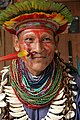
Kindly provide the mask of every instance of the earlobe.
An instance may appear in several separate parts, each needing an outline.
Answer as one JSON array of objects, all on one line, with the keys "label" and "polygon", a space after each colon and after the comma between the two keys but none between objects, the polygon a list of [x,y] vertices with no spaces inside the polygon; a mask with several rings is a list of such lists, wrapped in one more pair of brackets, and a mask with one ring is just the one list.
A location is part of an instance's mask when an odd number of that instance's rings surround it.
[{"label": "earlobe", "polygon": [[18,53],[19,51],[19,47],[15,47],[15,49]]},{"label": "earlobe", "polygon": [[17,52],[20,50],[19,45],[19,41],[17,36],[15,34],[13,40],[14,47]]}]

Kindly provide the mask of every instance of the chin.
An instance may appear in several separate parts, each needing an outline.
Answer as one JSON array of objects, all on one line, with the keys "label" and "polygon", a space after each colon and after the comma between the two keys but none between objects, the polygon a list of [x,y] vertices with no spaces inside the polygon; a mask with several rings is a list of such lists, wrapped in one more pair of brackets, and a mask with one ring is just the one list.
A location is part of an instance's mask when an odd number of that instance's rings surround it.
[{"label": "chin", "polygon": [[45,68],[49,65],[42,65],[44,64],[38,65],[39,64],[35,65],[34,65],[33,69],[35,69],[37,71],[41,71],[45,70]]}]

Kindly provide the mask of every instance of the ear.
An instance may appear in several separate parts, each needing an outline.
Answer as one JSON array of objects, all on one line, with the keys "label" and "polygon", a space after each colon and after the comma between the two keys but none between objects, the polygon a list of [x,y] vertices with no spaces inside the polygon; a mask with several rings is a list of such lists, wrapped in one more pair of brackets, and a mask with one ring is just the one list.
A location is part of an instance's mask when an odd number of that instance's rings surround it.
[{"label": "ear", "polygon": [[14,47],[17,52],[20,50],[19,45],[19,41],[17,36],[15,34],[13,37],[13,43]]},{"label": "ear", "polygon": [[55,53],[59,54],[57,53],[59,53],[59,49],[58,45],[59,41],[59,36],[57,35],[56,34],[54,38],[55,40]]},{"label": "ear", "polygon": [[58,46],[59,40],[59,36],[57,34],[55,37],[55,43],[56,49]]}]

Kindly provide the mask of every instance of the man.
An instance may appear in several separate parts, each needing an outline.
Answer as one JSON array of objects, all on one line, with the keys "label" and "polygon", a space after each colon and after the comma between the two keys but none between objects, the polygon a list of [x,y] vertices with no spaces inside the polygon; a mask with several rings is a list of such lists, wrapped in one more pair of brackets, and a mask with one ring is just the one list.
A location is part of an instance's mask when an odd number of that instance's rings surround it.
[{"label": "man", "polygon": [[[4,119],[25,120],[29,119],[30,120],[55,120],[66,119],[64,120],[70,119],[74,120],[74,119],[78,120],[79,116],[77,110],[80,110],[77,108],[76,101],[76,97],[78,100],[77,92],[78,94],[78,87],[76,81],[80,80],[76,72],[72,69],[68,72],[66,64],[61,60],[57,52],[57,46],[56,35],[63,32],[71,21],[72,21],[72,16],[70,12],[67,8],[67,7],[62,4],[40,0],[40,1],[36,0],[32,0],[28,1],[24,0],[23,1],[15,3],[15,4],[10,6],[0,14],[0,24],[8,31],[13,34],[14,34],[14,47],[17,52],[18,56],[17,58],[12,60],[12,64],[10,66],[6,67],[0,72],[4,73],[2,74],[1,87],[1,103],[3,103],[2,107],[1,111],[1,115]],[[3,107],[6,107],[6,105],[9,112],[6,117],[6,109],[5,112]],[[24,50],[26,54],[24,56],[23,54]],[[6,59],[10,59],[11,55]],[[9,78],[5,77],[9,75]],[[19,58],[19,53],[20,55],[21,58]],[[28,56],[27,54],[26,52],[28,52]],[[13,58],[15,58],[14,55]]]}]

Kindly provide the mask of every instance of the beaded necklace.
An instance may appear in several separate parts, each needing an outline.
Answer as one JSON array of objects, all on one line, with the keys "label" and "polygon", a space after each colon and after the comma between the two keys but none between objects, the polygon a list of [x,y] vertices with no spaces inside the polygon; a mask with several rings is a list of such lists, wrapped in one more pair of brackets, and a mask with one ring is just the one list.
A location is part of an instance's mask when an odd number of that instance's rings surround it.
[{"label": "beaded necklace", "polygon": [[[62,89],[60,85],[60,89],[61,88],[58,92],[57,96],[55,96],[53,100],[50,104],[48,110],[46,114],[39,119],[44,120],[54,120],[52,119],[57,120],[61,119],[68,120],[72,120],[74,119],[76,114],[75,115],[76,105],[75,100],[77,93],[76,89],[77,90],[78,89],[74,77],[67,72],[66,71],[65,66],[63,66],[63,75],[64,81],[61,80],[63,84]],[[24,106],[19,100],[15,94],[15,90],[14,92],[12,86],[11,87],[8,82],[8,86],[4,85],[7,84],[5,83],[6,79],[5,79],[7,76],[9,72],[9,68],[11,67],[7,66],[9,67],[5,67],[3,71],[1,85],[3,85],[4,90],[6,95],[5,98],[6,99],[2,98],[1,99],[7,100],[5,101],[9,103],[7,104],[10,106],[5,106],[9,108],[8,111],[10,114],[10,115],[14,117],[14,119],[18,120],[19,119],[23,119],[27,120],[27,119],[31,120],[32,118],[27,111],[29,108],[24,107]],[[13,80],[16,80],[18,84],[19,80],[19,78],[17,81],[17,75],[18,73],[15,73],[16,68],[17,68],[17,71],[16,72],[18,72],[18,64],[14,64],[13,70],[12,74],[15,79]],[[13,61],[13,63],[16,63],[16,61]],[[53,76],[55,75],[54,73]],[[4,94],[3,92],[2,95]],[[54,72],[55,74],[55,71]],[[4,81],[4,84],[3,83]],[[20,85],[21,87],[21,84]],[[42,108],[42,105],[41,106]]]},{"label": "beaded necklace", "polygon": [[12,86],[15,92],[15,93],[21,102],[25,105],[30,108],[37,109],[35,108],[40,108],[47,105],[51,103],[56,96],[57,96],[59,91],[61,87],[62,79],[63,81],[62,74],[62,66],[60,65],[60,61],[58,60],[56,61],[55,66],[55,70],[52,74],[52,75],[47,77],[47,79],[45,79],[45,81],[40,87],[36,88],[32,88],[28,82],[28,80],[25,75],[20,68],[21,67],[20,62],[20,60],[13,60],[12,63],[10,70],[10,83]]}]

